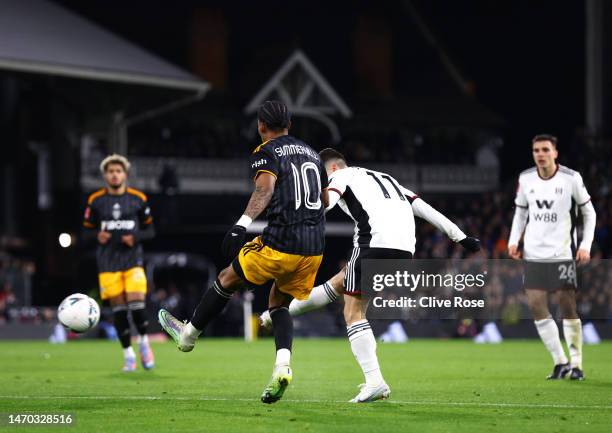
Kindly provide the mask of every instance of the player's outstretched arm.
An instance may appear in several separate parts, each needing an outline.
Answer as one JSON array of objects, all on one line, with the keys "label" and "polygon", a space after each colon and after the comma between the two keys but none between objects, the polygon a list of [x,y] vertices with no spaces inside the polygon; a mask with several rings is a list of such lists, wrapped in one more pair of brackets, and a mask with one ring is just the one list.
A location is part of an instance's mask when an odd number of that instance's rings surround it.
[{"label": "player's outstretched arm", "polygon": [[412,193],[412,208],[415,215],[427,221],[439,230],[443,232],[453,241],[460,244],[470,252],[476,252],[480,250],[480,241],[473,237],[469,237],[459,229],[459,227],[438,211],[422,199]]},{"label": "player's outstretched arm", "polygon": [[222,252],[225,257],[230,260],[234,258],[244,244],[246,236],[246,229],[265,209],[268,205],[273,195],[276,181],[276,177],[272,174],[262,171],[257,176],[255,180],[255,188],[251,196],[245,212],[237,222],[226,234],[222,243]]}]

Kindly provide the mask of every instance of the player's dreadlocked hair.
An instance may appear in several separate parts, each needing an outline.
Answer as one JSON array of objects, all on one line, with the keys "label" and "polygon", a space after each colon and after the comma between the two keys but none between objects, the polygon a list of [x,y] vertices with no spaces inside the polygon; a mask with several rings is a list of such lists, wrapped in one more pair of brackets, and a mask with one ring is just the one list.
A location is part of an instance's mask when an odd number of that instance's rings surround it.
[{"label": "player's dreadlocked hair", "polygon": [[127,158],[119,154],[111,154],[102,160],[100,164],[99,168],[102,173],[106,173],[105,172],[109,164],[119,164],[123,166],[125,172],[129,172],[131,165]]},{"label": "player's dreadlocked hair", "polygon": [[281,130],[289,128],[291,118],[291,114],[285,104],[279,101],[274,100],[272,101],[266,101],[259,107],[257,112],[258,120],[265,124],[268,129],[275,130]]}]

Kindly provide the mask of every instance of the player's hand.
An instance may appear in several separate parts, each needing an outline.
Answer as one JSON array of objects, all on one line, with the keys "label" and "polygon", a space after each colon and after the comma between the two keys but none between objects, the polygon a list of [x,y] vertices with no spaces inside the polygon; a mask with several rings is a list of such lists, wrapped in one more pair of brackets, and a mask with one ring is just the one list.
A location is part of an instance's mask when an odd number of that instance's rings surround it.
[{"label": "player's hand", "polygon": [[110,240],[111,236],[112,236],[110,232],[104,231],[100,231],[97,236],[98,242],[103,245],[104,245]]},{"label": "player's hand", "polygon": [[472,253],[478,252],[481,248],[481,243],[479,239],[472,237],[468,236],[459,242],[464,248],[470,252],[474,252]]},{"label": "player's hand", "polygon": [[585,264],[589,262],[590,260],[590,251],[589,251],[585,249],[578,249],[577,253],[576,254],[576,260],[578,264]]},{"label": "player's hand", "polygon": [[129,234],[127,235],[123,235],[121,238],[122,243],[126,245],[131,248],[132,247],[134,246],[135,242],[135,238],[133,234]]},{"label": "player's hand", "polygon": [[518,248],[518,245],[509,245],[508,248],[508,255],[513,259],[517,260],[521,259],[522,255]]},{"label": "player's hand", "polygon": [[231,260],[237,255],[241,248],[244,244],[246,236],[246,228],[240,225],[234,225],[226,234],[223,240],[221,248],[223,256],[227,259]]}]

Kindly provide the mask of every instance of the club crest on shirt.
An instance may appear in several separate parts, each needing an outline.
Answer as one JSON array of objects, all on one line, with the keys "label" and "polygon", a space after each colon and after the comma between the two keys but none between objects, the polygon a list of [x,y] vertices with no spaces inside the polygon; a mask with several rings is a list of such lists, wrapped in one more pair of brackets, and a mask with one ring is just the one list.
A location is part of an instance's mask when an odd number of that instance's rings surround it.
[{"label": "club crest on shirt", "polygon": [[561,194],[563,193],[563,189],[559,187],[557,188],[555,188],[555,193],[557,194]]},{"label": "club crest on shirt", "polygon": [[112,213],[113,219],[119,219],[121,216],[121,208],[118,202],[113,205]]}]

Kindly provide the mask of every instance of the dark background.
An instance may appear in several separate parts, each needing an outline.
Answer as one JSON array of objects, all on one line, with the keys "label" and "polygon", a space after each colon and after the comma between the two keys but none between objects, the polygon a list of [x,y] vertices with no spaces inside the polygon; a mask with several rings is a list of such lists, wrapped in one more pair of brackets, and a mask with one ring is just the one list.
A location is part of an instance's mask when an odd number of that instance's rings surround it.
[{"label": "dark background", "polygon": [[[533,135],[547,131],[559,137],[560,161],[582,172],[596,204],[599,221],[595,251],[606,258],[610,249],[610,201],[608,172],[610,155],[608,124],[598,131],[585,130],[585,1],[387,1],[297,1],[293,2],[149,1],[55,0],[58,4],[211,83],[213,89],[198,103],[131,128],[129,156],[245,158],[258,140],[244,135],[253,120],[242,112],[245,105],[296,48],[302,49],[353,111],[353,119],[336,119],[343,137],[338,146],[356,163],[391,162],[426,164],[474,164],[474,141],[482,132],[501,138],[500,154],[500,189],[483,194],[430,194],[426,198],[470,233],[481,238],[490,257],[501,257],[512,214],[513,187],[518,173],[532,164],[530,145]],[[73,291],[97,290],[92,250],[78,241],[85,198],[91,192],[80,187],[80,154],[69,137],[91,129],[92,122],[119,108],[131,114],[177,97],[167,90],[0,71],[0,125],[3,174],[13,180],[13,230],[7,230],[6,212],[0,215],[4,268],[28,268],[34,279],[34,303],[53,305]],[[218,252],[223,233],[240,215],[249,197],[241,193],[227,197],[179,194],[176,198],[180,219],[172,224],[158,224],[158,237],[145,247],[148,252],[176,250],[204,255],[219,268],[225,265]],[[33,141],[47,142],[51,153],[53,207],[42,211],[37,204],[36,156],[27,144]],[[331,237],[319,280],[323,281],[333,274],[351,246],[347,237]],[[419,224],[419,249],[426,257],[440,241],[450,254],[454,247],[424,224]],[[402,130],[425,138],[425,143],[414,154],[397,156],[394,143]],[[317,149],[330,145],[313,124],[295,118],[295,131]],[[604,119],[611,86],[607,73],[612,34],[603,27]],[[64,231],[75,234],[76,245],[64,250],[57,245],[57,235]],[[160,194],[150,194],[154,214],[161,213],[168,203]],[[440,58],[445,55],[462,79],[458,84]],[[603,22],[612,15],[612,7],[603,7]],[[330,215],[330,220],[347,221],[338,211]]]}]

